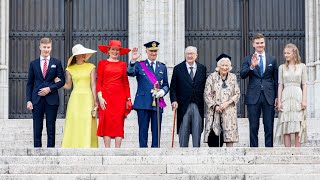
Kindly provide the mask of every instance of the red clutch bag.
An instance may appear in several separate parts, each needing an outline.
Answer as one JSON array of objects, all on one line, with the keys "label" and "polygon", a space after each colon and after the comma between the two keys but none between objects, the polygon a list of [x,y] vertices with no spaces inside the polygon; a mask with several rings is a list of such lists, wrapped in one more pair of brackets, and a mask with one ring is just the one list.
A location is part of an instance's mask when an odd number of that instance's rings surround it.
[{"label": "red clutch bag", "polygon": [[126,118],[130,113],[132,109],[132,104],[131,99],[128,99],[126,103],[126,107],[125,116]]}]

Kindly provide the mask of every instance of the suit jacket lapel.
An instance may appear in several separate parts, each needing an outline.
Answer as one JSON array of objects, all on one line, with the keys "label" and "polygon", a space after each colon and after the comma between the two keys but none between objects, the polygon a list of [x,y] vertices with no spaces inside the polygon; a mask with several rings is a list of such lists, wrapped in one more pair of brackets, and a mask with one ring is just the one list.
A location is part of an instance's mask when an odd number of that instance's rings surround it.
[{"label": "suit jacket lapel", "polygon": [[158,61],[156,63],[155,72],[156,76],[159,72],[160,70],[160,65]]},{"label": "suit jacket lapel", "polygon": [[35,69],[38,74],[40,74],[40,76],[43,80],[44,79],[41,68],[40,58],[38,58],[36,62],[36,64]]},{"label": "suit jacket lapel", "polygon": [[146,66],[148,67],[149,71],[153,73],[155,71],[152,70],[151,63],[150,65],[148,60],[146,60]]},{"label": "suit jacket lapel", "polygon": [[192,84],[192,81],[189,73],[188,72],[185,62],[185,60],[183,64],[182,63],[180,69],[182,74],[183,74],[184,77],[188,77],[186,78],[189,83]]},{"label": "suit jacket lapel", "polygon": [[51,69],[52,64],[54,63],[52,58],[50,58],[49,63],[47,70],[47,72],[45,78],[47,78]]},{"label": "suit jacket lapel", "polygon": [[[199,77],[202,73],[201,74],[202,68],[201,69],[197,63],[197,67],[196,72],[194,76],[194,80],[195,86],[198,81],[199,79]],[[190,78],[191,80],[191,77]]]},{"label": "suit jacket lapel", "polygon": [[266,54],[266,61],[265,70],[265,74],[269,72],[268,70],[269,64],[273,64],[272,63],[270,58],[271,57]]}]

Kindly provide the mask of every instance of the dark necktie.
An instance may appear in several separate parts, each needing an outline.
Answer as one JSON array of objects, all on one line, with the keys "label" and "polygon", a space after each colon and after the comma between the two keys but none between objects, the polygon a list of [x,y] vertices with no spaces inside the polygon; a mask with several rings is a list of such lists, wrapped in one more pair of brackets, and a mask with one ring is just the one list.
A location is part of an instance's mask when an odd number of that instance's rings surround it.
[{"label": "dark necktie", "polygon": [[189,67],[190,69],[190,75],[192,81],[194,77],[193,67]]},{"label": "dark necktie", "polygon": [[152,72],[155,73],[154,68],[154,64],[156,63],[152,62],[151,63]]},{"label": "dark necktie", "polygon": [[263,62],[262,55],[259,55],[260,60],[259,64],[260,70],[260,74],[262,78],[264,71]]}]

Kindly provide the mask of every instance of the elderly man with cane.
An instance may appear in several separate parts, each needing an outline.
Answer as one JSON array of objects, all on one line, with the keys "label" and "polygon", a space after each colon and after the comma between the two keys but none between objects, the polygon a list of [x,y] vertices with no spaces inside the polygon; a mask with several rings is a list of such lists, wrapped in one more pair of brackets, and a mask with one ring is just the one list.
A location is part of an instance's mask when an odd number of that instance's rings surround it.
[{"label": "elderly man with cane", "polygon": [[179,135],[179,141],[180,147],[188,147],[190,134],[192,134],[193,147],[200,147],[200,142],[201,134],[203,129],[204,109],[204,103],[203,96],[206,79],[206,67],[198,62],[196,62],[197,56],[197,47],[190,46],[185,49],[185,60],[179,64],[174,67],[172,78],[170,86],[170,97],[172,104],[172,108],[177,110],[177,132]]}]

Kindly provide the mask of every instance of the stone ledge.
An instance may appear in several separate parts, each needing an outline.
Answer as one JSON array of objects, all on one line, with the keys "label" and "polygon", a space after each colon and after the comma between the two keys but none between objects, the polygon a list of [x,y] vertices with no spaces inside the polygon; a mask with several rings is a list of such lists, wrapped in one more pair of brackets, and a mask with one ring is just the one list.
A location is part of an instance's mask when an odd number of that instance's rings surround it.
[{"label": "stone ledge", "polygon": [[283,148],[279,147],[271,148],[260,148],[238,147],[228,148],[224,147],[220,148],[208,148],[205,147],[201,148],[175,148],[171,149],[163,148],[122,148],[118,149],[112,148],[108,149],[102,148],[82,148],[76,149],[68,148],[70,149],[58,148],[22,148],[18,149],[12,148],[4,148],[0,149],[0,157],[3,156],[261,156],[267,156],[265,157],[274,156],[320,156],[320,147],[312,147],[290,148]]},{"label": "stone ledge", "polygon": [[118,174],[0,174],[0,179],[13,180],[60,180],[64,179],[73,180],[151,180],[149,179],[156,180],[182,180],[186,179],[191,180],[284,180],[288,179],[293,180],[320,180],[320,174],[283,174],[279,175],[271,174],[265,174],[261,175],[257,174],[241,174],[237,175],[233,174],[222,174],[218,175],[214,174],[174,174],[176,175],[168,174],[147,175],[145,174],[130,174],[126,175]]}]

